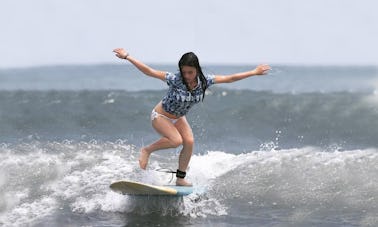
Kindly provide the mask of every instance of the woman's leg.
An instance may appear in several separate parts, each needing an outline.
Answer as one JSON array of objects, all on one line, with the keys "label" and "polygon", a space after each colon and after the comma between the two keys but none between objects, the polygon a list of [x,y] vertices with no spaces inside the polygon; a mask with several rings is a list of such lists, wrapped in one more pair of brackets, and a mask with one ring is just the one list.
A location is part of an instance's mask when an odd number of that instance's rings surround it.
[{"label": "woman's leg", "polygon": [[172,148],[176,148],[182,144],[183,140],[179,132],[176,128],[174,124],[167,119],[159,116],[152,121],[152,125],[157,132],[162,136],[162,138],[151,144],[147,146],[142,148],[140,152],[139,163],[139,164],[142,169],[146,169],[147,163],[148,165],[148,160],[151,153],[157,150]]},{"label": "woman's leg", "polygon": [[[178,169],[183,172],[186,172],[193,152],[194,140],[192,130],[185,116],[179,119],[175,124],[175,126],[182,138],[183,143],[183,147],[180,153],[179,160],[179,165]],[[177,178],[176,184],[179,185],[185,186],[189,186],[192,184],[181,178]]]}]

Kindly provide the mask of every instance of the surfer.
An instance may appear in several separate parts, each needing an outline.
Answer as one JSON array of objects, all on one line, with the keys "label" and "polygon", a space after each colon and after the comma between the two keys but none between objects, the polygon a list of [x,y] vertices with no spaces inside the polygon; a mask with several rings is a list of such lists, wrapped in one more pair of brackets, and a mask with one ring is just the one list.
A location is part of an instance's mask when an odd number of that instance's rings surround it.
[{"label": "surfer", "polygon": [[209,75],[203,73],[197,56],[191,52],[185,53],[178,62],[179,72],[175,73],[157,70],[152,68],[133,57],[126,51],[122,48],[117,48],[113,50],[119,58],[127,60],[143,73],[148,76],[159,79],[167,83],[169,87],[168,92],[158,104],[153,109],[151,115],[152,126],[162,137],[153,143],[140,149],[139,165],[142,169],[146,169],[151,153],[158,150],[172,148],[176,148],[182,144],[182,149],[179,156],[179,162],[176,174],[176,185],[183,186],[191,186],[192,184],[184,179],[192,155],[194,140],[192,130],[185,116],[193,105],[204,100],[206,89],[213,84],[226,83],[230,83],[253,76],[266,74],[270,67],[269,65],[258,65],[254,70],[227,75]]}]

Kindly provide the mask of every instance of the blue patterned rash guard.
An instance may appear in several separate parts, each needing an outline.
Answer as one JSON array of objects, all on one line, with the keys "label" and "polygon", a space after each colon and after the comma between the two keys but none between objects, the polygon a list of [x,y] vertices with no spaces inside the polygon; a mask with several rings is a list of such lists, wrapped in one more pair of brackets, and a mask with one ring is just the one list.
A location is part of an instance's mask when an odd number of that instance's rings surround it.
[{"label": "blue patterned rash guard", "polygon": [[[176,116],[179,117],[186,115],[191,107],[195,104],[201,101],[203,94],[201,83],[197,76],[198,83],[197,87],[190,91],[187,88],[179,71],[175,74],[168,72],[166,75],[166,82],[169,87],[167,94],[163,97],[162,102],[163,109],[167,112]],[[214,84],[214,75],[205,74],[206,82],[208,87]]]}]

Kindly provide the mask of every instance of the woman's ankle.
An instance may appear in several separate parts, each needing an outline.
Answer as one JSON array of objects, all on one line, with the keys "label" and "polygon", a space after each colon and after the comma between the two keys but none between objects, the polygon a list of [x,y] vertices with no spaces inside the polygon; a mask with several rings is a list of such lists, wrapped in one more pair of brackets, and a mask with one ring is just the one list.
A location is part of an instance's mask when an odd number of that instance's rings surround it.
[{"label": "woman's ankle", "polygon": [[147,152],[149,151],[145,149],[145,147],[141,148],[140,151],[139,162],[140,168],[145,170],[147,167],[148,162],[149,160],[150,152]]}]

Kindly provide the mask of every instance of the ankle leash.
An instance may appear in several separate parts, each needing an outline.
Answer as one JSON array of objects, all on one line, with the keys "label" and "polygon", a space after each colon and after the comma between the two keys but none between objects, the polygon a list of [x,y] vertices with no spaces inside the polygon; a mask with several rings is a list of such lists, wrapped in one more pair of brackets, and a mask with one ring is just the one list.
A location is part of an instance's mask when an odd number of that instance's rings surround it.
[{"label": "ankle leash", "polygon": [[174,179],[173,178],[174,175],[175,173],[177,178],[181,178],[182,179],[186,177],[186,173],[185,171],[181,171],[178,169],[175,171],[171,170],[173,169],[163,168],[158,168],[160,169],[155,169],[155,171],[167,173],[171,173],[172,174],[171,178],[169,182],[170,182]]}]

